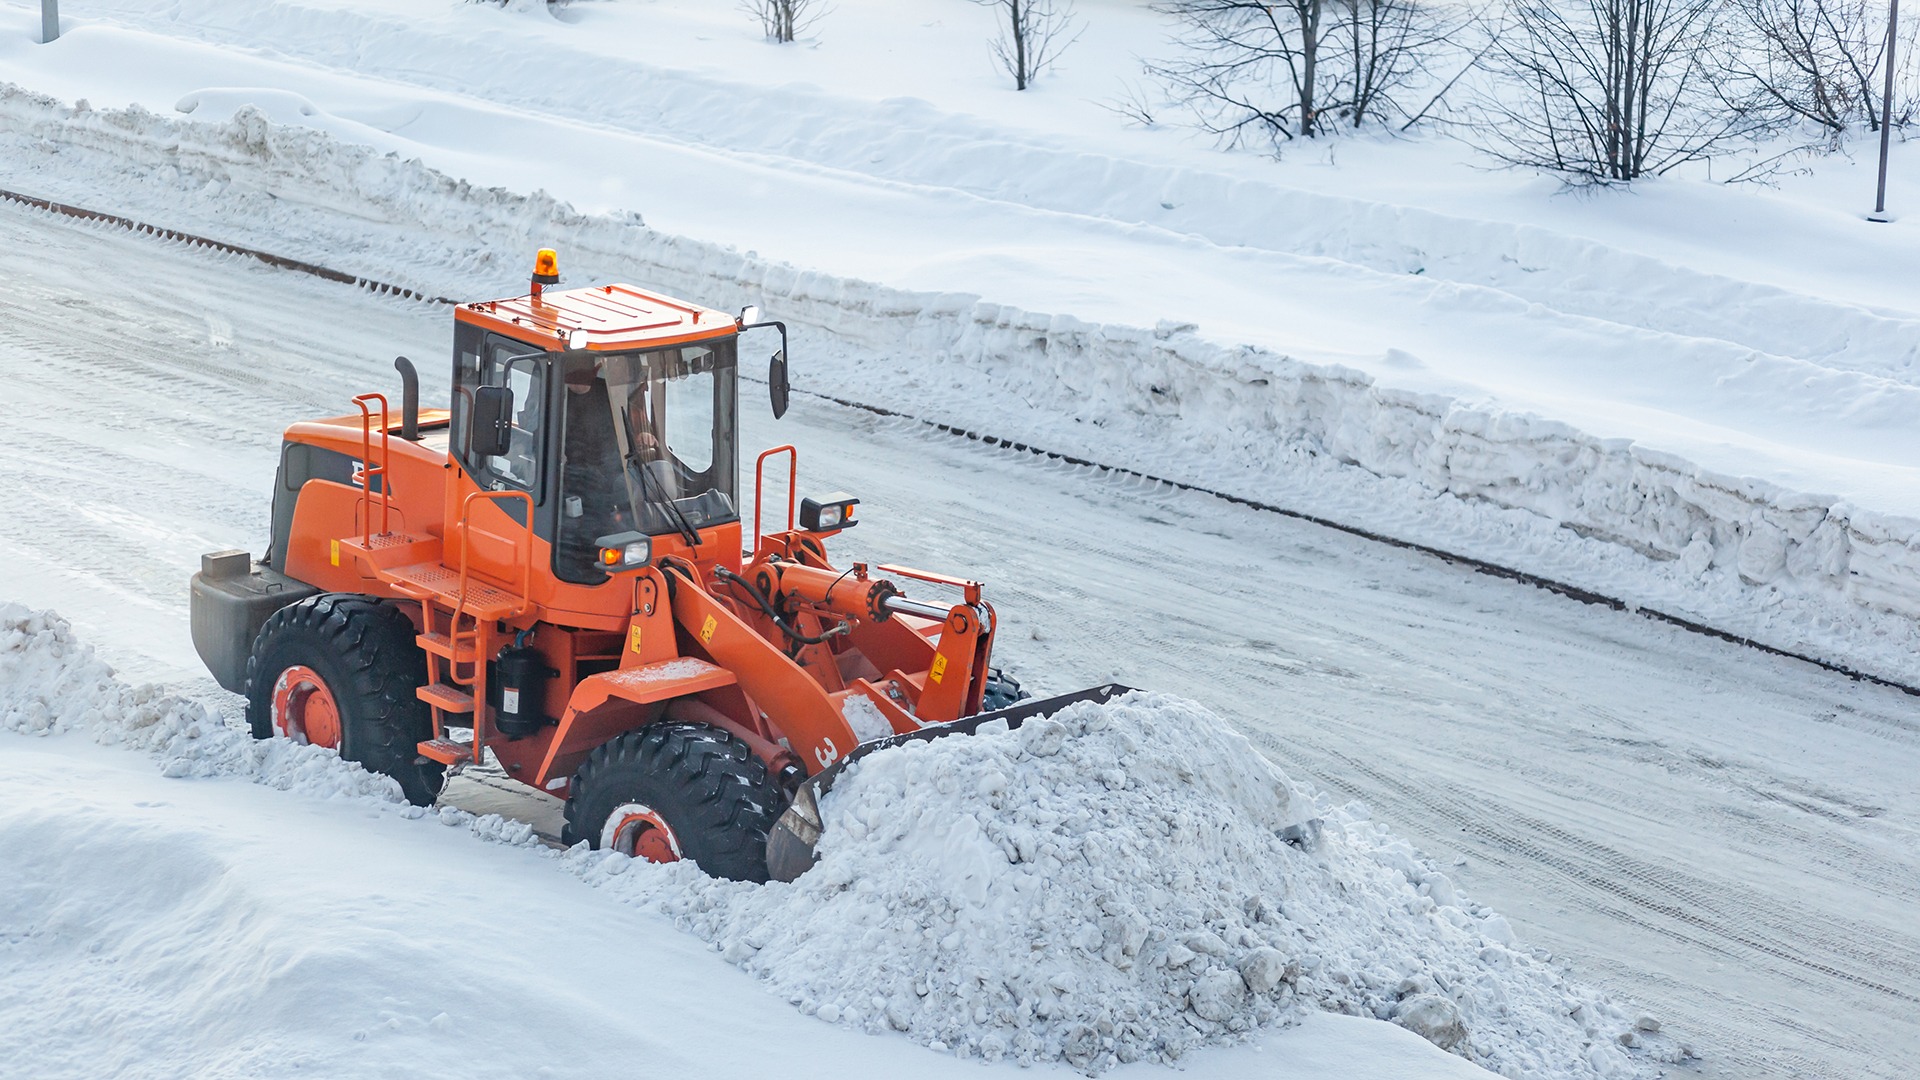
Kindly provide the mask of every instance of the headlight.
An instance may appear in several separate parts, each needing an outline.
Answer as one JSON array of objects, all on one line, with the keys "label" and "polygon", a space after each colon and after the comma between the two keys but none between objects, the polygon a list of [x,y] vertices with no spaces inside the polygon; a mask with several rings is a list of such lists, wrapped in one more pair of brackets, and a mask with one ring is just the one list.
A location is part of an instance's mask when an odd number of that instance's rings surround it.
[{"label": "headlight", "polygon": [[822,500],[802,498],[799,516],[800,525],[804,530],[814,532],[835,531],[851,527],[856,523],[853,519],[853,508],[860,500],[843,492],[837,492]]},{"label": "headlight", "polygon": [[602,570],[610,574],[647,565],[651,557],[651,538],[639,532],[629,531],[602,537],[595,541],[598,552],[598,564]]}]

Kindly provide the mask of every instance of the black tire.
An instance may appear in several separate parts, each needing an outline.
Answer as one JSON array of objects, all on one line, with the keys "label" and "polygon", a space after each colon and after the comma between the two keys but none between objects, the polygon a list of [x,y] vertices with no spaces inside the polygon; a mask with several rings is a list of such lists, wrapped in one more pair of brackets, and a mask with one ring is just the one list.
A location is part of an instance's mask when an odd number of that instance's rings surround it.
[{"label": "black tire", "polygon": [[414,624],[394,605],[361,594],[321,594],[281,609],[269,618],[256,638],[247,665],[247,717],[255,738],[273,737],[272,699],[276,682],[289,667],[305,666],[321,677],[339,710],[341,756],[398,781],[409,803],[431,806],[444,784],[444,765],[418,761],[417,743],[432,737],[431,713],[415,693],[428,677],[425,654],[418,648]]},{"label": "black tire", "polygon": [[777,783],[743,741],[720,729],[705,724],[660,722],[610,740],[595,749],[577,771],[567,804],[563,842],[569,845],[584,840],[597,849],[613,810],[628,803],[644,804],[671,827],[681,853],[711,876],[754,882],[767,881],[766,846],[768,831],[786,803]]},{"label": "black tire", "polygon": [[1019,681],[998,668],[989,668],[983,695],[982,712],[988,712],[1007,707],[1031,697],[1030,693],[1022,690]]}]

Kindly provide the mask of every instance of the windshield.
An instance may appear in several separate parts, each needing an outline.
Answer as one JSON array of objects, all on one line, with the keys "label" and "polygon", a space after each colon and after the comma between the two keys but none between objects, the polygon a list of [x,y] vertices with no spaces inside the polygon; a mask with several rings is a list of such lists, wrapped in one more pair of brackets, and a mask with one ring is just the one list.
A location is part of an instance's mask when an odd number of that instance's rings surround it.
[{"label": "windshield", "polygon": [[629,530],[666,536],[735,520],[737,477],[734,419],[736,363],[732,339],[646,352],[567,358],[565,362],[564,435],[558,558],[562,576],[585,583],[605,580],[592,566],[598,537]]}]

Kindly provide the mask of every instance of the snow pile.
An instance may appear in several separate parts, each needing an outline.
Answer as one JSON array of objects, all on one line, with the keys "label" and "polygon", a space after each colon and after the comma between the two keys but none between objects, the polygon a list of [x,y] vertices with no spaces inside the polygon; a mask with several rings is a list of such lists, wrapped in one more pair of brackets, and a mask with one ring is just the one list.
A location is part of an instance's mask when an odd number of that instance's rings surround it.
[{"label": "snow pile", "polygon": [[1213,715],[1185,700],[1137,693],[1105,706],[1083,703],[1015,730],[911,744],[857,762],[823,803],[827,829],[818,866],[793,884],[755,888],[682,876],[661,906],[809,1013],[877,1033],[892,1028],[933,1047],[989,1060],[1066,1061],[1089,1072],[1140,1059],[1171,1062],[1198,1047],[1233,1039],[1315,1009],[1391,1020],[1490,1069],[1513,1077],[1631,1077],[1641,1071],[1632,1053],[1658,1024],[1634,1019],[1516,947],[1506,920],[1460,899],[1449,882],[1358,810],[1319,806]]},{"label": "snow pile", "polygon": [[396,781],[341,760],[333,751],[282,739],[256,740],[201,704],[172,697],[153,685],[128,686],[76,636],[58,614],[0,602],[0,730],[43,736],[69,731],[85,732],[104,745],[120,745],[154,754],[167,777],[239,776],[277,789],[329,796],[364,797],[401,807],[405,802]]}]

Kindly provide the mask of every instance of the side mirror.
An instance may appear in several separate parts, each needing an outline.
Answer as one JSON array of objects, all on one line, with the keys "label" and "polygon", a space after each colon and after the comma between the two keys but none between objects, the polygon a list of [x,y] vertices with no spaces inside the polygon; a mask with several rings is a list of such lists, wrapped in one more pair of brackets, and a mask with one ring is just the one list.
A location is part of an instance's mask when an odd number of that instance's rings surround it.
[{"label": "side mirror", "polygon": [[783,349],[771,356],[768,379],[771,405],[773,416],[777,419],[781,418],[788,409],[790,394],[790,387],[787,360]]},{"label": "side mirror", "polygon": [[503,386],[482,386],[473,390],[467,435],[468,457],[487,457],[505,455],[510,448],[513,396],[510,388]]}]

